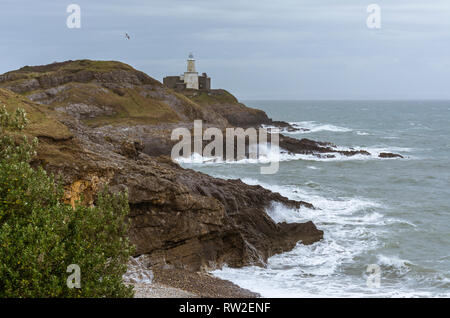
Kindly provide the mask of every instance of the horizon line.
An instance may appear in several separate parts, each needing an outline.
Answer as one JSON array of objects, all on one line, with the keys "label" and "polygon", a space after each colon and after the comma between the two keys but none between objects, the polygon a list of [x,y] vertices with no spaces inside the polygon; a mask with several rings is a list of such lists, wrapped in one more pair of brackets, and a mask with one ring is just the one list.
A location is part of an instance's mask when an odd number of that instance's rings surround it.
[{"label": "horizon line", "polygon": [[243,98],[237,100],[242,101],[437,101],[450,102],[450,98],[420,98],[416,99],[408,98],[396,98],[390,99],[382,98],[384,99],[378,98],[360,98],[356,99],[350,98],[322,98],[324,99],[311,98],[286,99],[266,98],[268,99],[256,98]]}]

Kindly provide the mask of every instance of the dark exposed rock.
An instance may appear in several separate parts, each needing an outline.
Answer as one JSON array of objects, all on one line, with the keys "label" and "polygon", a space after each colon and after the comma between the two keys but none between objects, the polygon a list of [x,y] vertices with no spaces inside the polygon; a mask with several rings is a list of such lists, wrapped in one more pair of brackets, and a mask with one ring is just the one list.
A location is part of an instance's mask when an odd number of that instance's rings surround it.
[{"label": "dark exposed rock", "polygon": [[336,153],[348,156],[359,154],[364,155],[370,155],[370,153],[364,150],[337,150],[335,145],[331,143],[327,142],[318,142],[308,139],[304,138],[300,140],[286,136],[280,134],[280,147],[292,153],[303,154],[311,154],[320,156],[324,153]]},{"label": "dark exposed rock", "polygon": [[[293,201],[259,186],[250,186],[239,180],[222,180],[191,170],[183,169],[167,157],[150,157],[142,152],[145,146],[140,134],[147,127],[117,126],[110,130],[106,127],[89,127],[82,123],[82,116],[73,116],[68,112],[63,113],[52,111],[51,106],[34,103],[10,92],[0,89],[6,98],[1,100],[9,108],[24,107],[33,119],[30,133],[40,137],[38,154],[32,165],[42,165],[47,171],[61,175],[66,188],[65,197],[66,202],[73,204],[83,198],[85,204],[95,204],[96,194],[106,184],[112,192],[127,191],[131,210],[130,216],[131,226],[129,237],[137,247],[136,254],[148,254],[154,265],[170,264],[177,267],[192,270],[221,267],[224,263],[230,266],[261,265],[272,255],[292,249],[299,241],[309,244],[322,239],[323,232],[317,229],[312,222],[296,225],[274,222],[266,212],[274,201],[293,209],[314,208],[306,202]],[[10,106],[7,102],[13,98],[14,102]],[[150,129],[156,136],[158,130]],[[172,124],[167,124],[166,129],[170,129]]]},{"label": "dark exposed rock", "polygon": [[89,105],[82,103],[75,103],[73,104],[69,104],[64,107],[58,107],[54,109],[57,111],[64,112],[74,117],[81,119],[94,118],[103,115],[111,115],[114,113],[113,109],[106,106],[101,108],[93,105]]},{"label": "dark exposed rock", "polygon": [[379,157],[382,158],[405,158],[401,155],[392,153],[390,153],[383,152],[379,154]]},{"label": "dark exposed rock", "polygon": [[[95,193],[104,184],[108,184],[112,191],[128,191],[131,210],[130,218],[132,223],[130,238],[137,247],[136,254],[149,254],[154,261],[154,265],[167,263],[194,270],[205,268],[213,268],[226,264],[231,266],[262,265],[271,255],[292,249],[300,239],[306,245],[321,239],[323,234],[310,222],[303,224],[277,224],[264,212],[275,201],[293,209],[313,207],[305,202],[293,201],[259,186],[250,186],[239,180],[222,180],[191,170],[183,169],[166,157],[153,158],[139,152],[139,143],[122,144],[117,152],[111,143],[99,142],[101,138],[96,130],[85,127],[72,119],[62,119],[76,136],[71,145],[51,142],[53,147],[70,148],[71,155],[76,156],[76,161],[64,160],[44,152],[39,152],[38,160],[49,172],[62,173],[68,190],[67,200],[83,196],[95,200]],[[43,150],[50,141],[42,141]]]},{"label": "dark exposed rock", "polygon": [[217,113],[227,121],[229,127],[234,126],[243,128],[260,126],[260,125],[265,124],[269,125],[273,122],[264,111],[247,107],[247,106],[241,103],[231,94],[225,90],[221,89],[214,89],[207,92],[192,90],[185,90],[180,92],[209,111]]},{"label": "dark exposed rock", "polygon": [[282,121],[274,121],[272,120],[270,124],[271,125],[281,130],[284,130],[288,132],[296,132],[301,131],[306,132],[310,130],[306,128],[301,128],[295,127],[289,123]]}]

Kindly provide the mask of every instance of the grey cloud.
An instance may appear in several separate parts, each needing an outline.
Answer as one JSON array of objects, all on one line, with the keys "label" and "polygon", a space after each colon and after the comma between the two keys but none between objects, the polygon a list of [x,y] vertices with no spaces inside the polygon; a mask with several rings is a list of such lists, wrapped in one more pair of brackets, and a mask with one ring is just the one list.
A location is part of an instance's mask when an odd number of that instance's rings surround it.
[{"label": "grey cloud", "polygon": [[[445,86],[449,79],[450,51],[450,2],[446,0],[427,1],[409,0],[350,0],[344,1],[320,0],[214,0],[158,0],[100,1],[78,0],[65,1],[1,0],[0,18],[1,48],[0,73],[25,65],[49,63],[58,60],[85,58],[124,61],[160,80],[167,74],[178,74],[184,70],[186,54],[193,50],[198,60],[198,69],[212,76],[213,86],[228,89],[242,99],[255,98],[450,98],[450,94]],[[80,4],[82,9],[82,29],[69,31],[65,25],[67,4],[74,2]],[[370,30],[366,28],[367,6],[375,1],[382,7],[382,29]],[[123,40],[125,31],[133,37],[130,41]]]}]

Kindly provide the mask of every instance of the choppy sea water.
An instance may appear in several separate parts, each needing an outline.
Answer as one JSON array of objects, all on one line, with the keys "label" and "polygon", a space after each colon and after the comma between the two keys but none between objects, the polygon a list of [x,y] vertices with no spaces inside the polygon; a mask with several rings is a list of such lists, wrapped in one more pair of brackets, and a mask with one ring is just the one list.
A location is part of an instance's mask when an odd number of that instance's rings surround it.
[{"label": "choppy sea water", "polygon": [[[373,155],[350,158],[318,159],[311,156],[282,156],[278,173],[273,175],[260,175],[261,162],[244,161],[236,163],[200,163],[195,160],[183,162],[184,167],[191,168],[222,178],[241,178],[245,183],[261,185],[292,199],[304,200],[314,204],[318,210],[305,209],[293,210],[276,205],[267,212],[277,222],[303,222],[311,219],[325,233],[322,241],[309,246],[299,244],[290,252],[271,257],[266,267],[225,268],[212,272],[218,277],[232,281],[242,287],[259,293],[265,297],[450,297],[450,101],[244,101],[248,106],[264,110],[274,120],[283,120],[311,130],[307,132],[286,133],[292,137],[332,142],[343,148],[364,148]],[[380,284],[367,284],[367,280],[375,282],[367,271],[368,264],[377,264],[380,270]],[[406,159],[380,159],[376,156],[383,151],[401,153]]]}]

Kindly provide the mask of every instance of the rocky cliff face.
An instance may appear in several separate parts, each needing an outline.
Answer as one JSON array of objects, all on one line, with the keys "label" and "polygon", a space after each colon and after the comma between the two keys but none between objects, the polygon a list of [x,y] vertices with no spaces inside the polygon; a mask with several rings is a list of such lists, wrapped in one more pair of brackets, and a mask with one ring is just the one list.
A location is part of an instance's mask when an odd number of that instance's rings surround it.
[{"label": "rocky cliff face", "polygon": [[177,125],[188,125],[192,119],[202,119],[207,123],[222,127],[242,123],[230,114],[230,108],[236,107],[236,111],[248,114],[245,120],[249,125],[273,123],[263,112],[247,109],[222,91],[206,97],[175,93],[146,75],[119,62],[71,61],[44,66],[27,67],[0,76],[0,102],[10,110],[20,107],[25,108],[31,120],[27,133],[40,139],[39,148],[34,164],[43,166],[48,171],[62,176],[66,189],[66,202],[73,204],[82,198],[85,204],[95,204],[96,194],[107,183],[112,191],[128,191],[131,210],[130,219],[132,226],[129,236],[137,247],[137,254],[148,254],[154,265],[169,264],[192,270],[213,268],[226,264],[231,266],[262,265],[271,255],[292,249],[297,243],[310,244],[321,239],[323,234],[312,222],[297,224],[275,223],[265,212],[275,201],[293,209],[313,208],[310,204],[291,200],[258,186],[247,185],[239,180],[223,180],[180,167],[164,155],[171,146],[167,139],[167,132]]},{"label": "rocky cliff face", "polygon": [[89,129],[69,120],[62,120],[76,136],[73,141],[79,148],[76,153],[78,162],[76,167],[68,167],[43,153],[38,158],[47,170],[57,173],[63,170],[65,179],[71,191],[71,197],[79,197],[81,193],[86,199],[95,198],[95,193],[100,184],[109,184],[111,191],[128,191],[131,210],[132,227],[130,237],[137,247],[137,254],[150,254],[155,265],[163,262],[191,269],[212,268],[226,263],[232,266],[241,266],[251,264],[262,264],[267,258],[275,253],[289,250],[301,239],[307,244],[314,242],[322,237],[322,232],[316,229],[312,223],[294,225],[288,224],[275,224],[264,211],[274,202],[279,202],[293,208],[312,207],[306,203],[291,201],[279,195],[257,186],[249,186],[238,180],[227,181],[218,179],[190,170],[183,169],[166,157],[154,158],[138,151],[130,152],[117,151],[105,142],[95,129]]}]

